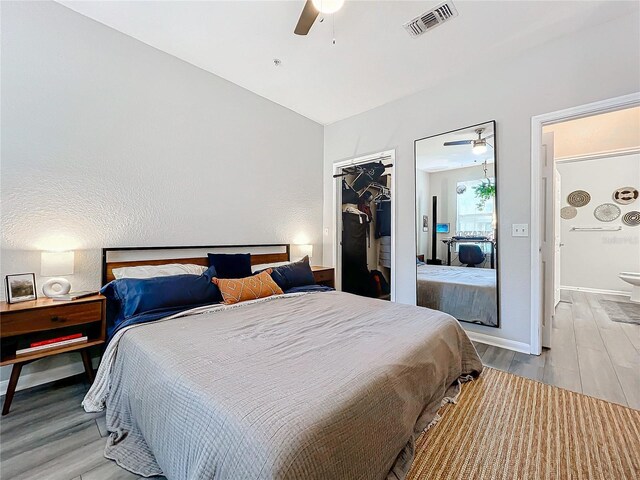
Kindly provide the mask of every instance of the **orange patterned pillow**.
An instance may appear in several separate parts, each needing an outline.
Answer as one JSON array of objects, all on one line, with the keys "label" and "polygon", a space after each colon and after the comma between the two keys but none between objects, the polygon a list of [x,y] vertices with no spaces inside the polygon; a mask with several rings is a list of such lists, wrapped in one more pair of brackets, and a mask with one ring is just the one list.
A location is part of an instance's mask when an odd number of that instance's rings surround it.
[{"label": "orange patterned pillow", "polygon": [[212,282],[218,286],[222,294],[223,298],[225,304],[233,304],[244,301],[267,297],[284,293],[275,282],[270,275],[272,269],[268,269],[258,274],[248,277],[236,279],[225,279],[213,278]]}]

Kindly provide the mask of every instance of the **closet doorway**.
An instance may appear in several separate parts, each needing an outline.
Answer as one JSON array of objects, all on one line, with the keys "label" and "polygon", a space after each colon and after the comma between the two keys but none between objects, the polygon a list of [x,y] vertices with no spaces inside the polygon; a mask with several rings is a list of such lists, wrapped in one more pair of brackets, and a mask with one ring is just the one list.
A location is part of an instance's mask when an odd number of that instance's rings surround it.
[{"label": "closet doorway", "polygon": [[337,288],[346,292],[368,297],[395,301],[395,174],[394,170],[395,150],[388,150],[373,154],[355,158],[334,164],[334,224],[336,228],[334,255]]}]

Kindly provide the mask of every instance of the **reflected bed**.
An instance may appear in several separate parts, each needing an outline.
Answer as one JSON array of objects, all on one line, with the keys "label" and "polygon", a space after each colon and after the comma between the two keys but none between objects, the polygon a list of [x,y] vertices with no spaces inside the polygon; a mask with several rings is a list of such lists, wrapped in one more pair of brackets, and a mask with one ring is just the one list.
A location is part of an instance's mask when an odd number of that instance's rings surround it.
[{"label": "reflected bed", "polygon": [[497,309],[496,270],[490,269],[432,265],[418,265],[417,270],[417,305],[446,312],[460,320],[492,326],[498,326]]}]

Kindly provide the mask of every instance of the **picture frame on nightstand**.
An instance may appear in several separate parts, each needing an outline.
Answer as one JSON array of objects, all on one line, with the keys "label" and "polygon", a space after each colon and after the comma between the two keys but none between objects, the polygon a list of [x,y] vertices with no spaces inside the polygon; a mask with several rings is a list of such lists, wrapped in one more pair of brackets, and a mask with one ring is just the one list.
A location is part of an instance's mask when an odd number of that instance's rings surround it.
[{"label": "picture frame on nightstand", "polygon": [[23,273],[21,274],[14,274],[6,275],[5,280],[6,294],[7,302],[11,304],[34,300],[37,300],[37,291],[34,273]]}]

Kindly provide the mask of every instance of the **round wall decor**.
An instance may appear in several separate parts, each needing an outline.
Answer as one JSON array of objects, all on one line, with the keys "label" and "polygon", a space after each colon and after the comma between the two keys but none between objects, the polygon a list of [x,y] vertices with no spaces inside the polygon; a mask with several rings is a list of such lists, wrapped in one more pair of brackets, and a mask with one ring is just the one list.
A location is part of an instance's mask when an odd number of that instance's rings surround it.
[{"label": "round wall decor", "polygon": [[639,226],[640,224],[640,212],[638,211],[629,211],[623,216],[622,221],[625,225],[632,226]]},{"label": "round wall decor", "polygon": [[632,187],[622,187],[614,190],[612,197],[615,202],[619,204],[626,205],[633,203],[639,196],[639,192],[636,188]]},{"label": "round wall decor", "polygon": [[588,192],[581,190],[577,190],[570,193],[567,198],[567,202],[574,207],[581,207],[586,205],[590,202],[591,198],[590,194]]},{"label": "round wall decor", "polygon": [[614,204],[609,203],[605,203],[600,205],[595,208],[594,213],[595,218],[603,222],[610,222],[616,219],[620,216],[621,212],[620,208]]},{"label": "round wall decor", "polygon": [[577,214],[577,210],[575,207],[571,206],[568,206],[561,208],[560,213],[561,218],[564,219],[573,219]]}]

